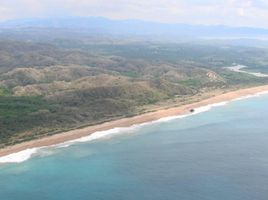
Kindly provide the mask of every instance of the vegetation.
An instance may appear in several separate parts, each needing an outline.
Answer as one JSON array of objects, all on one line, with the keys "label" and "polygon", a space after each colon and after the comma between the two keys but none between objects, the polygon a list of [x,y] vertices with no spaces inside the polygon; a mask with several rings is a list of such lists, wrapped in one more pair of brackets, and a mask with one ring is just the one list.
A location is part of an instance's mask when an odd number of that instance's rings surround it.
[{"label": "vegetation", "polygon": [[2,87],[4,88],[0,88],[0,97],[7,96],[11,95],[11,91],[6,88]]},{"label": "vegetation", "polygon": [[152,105],[165,105],[169,102],[185,102],[188,98],[217,90],[231,90],[235,88],[266,84],[268,79],[229,71],[225,67],[237,63],[251,66],[251,70],[262,69],[262,71],[268,71],[266,67],[268,53],[267,49],[259,49],[251,47],[238,47],[230,46],[226,47],[206,45],[154,43],[119,41],[94,41],[83,38],[79,40],[55,40],[36,42],[10,40],[0,41],[0,147],[60,132],[82,126],[94,124],[122,117],[135,115],[149,110]]}]

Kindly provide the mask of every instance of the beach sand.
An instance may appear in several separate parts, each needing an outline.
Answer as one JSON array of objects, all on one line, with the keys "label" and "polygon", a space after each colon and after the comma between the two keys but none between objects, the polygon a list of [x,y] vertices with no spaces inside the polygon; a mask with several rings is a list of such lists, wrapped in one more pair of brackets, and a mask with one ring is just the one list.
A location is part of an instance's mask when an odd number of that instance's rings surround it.
[{"label": "beach sand", "polygon": [[18,152],[28,149],[46,146],[50,146],[62,143],[80,138],[91,135],[92,133],[100,131],[104,131],[115,128],[120,127],[129,127],[133,125],[140,124],[144,123],[158,120],[162,118],[175,116],[189,114],[191,109],[194,109],[212,104],[214,104],[229,101],[243,97],[249,96],[264,92],[268,92],[268,84],[263,86],[255,87],[246,89],[242,89],[235,91],[226,93],[213,97],[194,103],[189,104],[178,107],[169,108],[156,111],[132,117],[126,118],[121,119],[87,127],[66,132],[31,141],[18,144],[1,149],[0,150],[0,157],[4,156]]}]

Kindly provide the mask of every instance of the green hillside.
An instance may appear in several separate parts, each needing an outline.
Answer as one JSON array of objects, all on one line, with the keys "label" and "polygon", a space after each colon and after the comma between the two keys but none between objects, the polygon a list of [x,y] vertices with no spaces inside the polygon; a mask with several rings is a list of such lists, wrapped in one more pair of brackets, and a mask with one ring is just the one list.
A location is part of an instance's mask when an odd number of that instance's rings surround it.
[{"label": "green hillside", "polygon": [[14,41],[0,41],[0,147],[69,130],[75,128],[147,112],[156,107],[178,105],[212,95],[214,91],[226,91],[256,85],[266,84],[268,80],[241,73],[231,72],[223,67],[238,63],[265,70],[268,56],[268,52],[264,49],[231,47],[223,48],[211,46],[187,44],[172,44],[131,42],[117,43],[93,43],[82,41],[68,41],[51,43],[38,43],[12,40]]}]

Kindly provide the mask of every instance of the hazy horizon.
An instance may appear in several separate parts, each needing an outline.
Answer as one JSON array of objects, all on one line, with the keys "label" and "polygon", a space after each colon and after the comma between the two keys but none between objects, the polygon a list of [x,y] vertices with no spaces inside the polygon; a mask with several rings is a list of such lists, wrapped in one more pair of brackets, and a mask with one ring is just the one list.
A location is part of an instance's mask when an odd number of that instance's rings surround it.
[{"label": "hazy horizon", "polygon": [[244,28],[263,29],[268,29],[268,27],[246,26],[248,25],[237,25],[217,24],[197,24],[193,23],[175,22],[164,22],[142,19],[135,18],[123,19],[115,19],[107,17],[101,16],[79,16],[71,15],[69,16],[58,16],[38,17],[30,17],[14,19],[10,19],[2,20],[0,18],[0,23],[13,22],[17,22],[26,21],[24,22],[31,21],[35,21],[50,20],[52,21],[68,19],[104,19],[106,20],[122,22],[127,21],[135,21],[140,22],[151,23],[167,25],[185,25],[194,26],[221,27],[240,28]]},{"label": "hazy horizon", "polygon": [[77,17],[103,17],[116,20],[137,20],[176,24],[222,25],[234,27],[249,27],[268,28],[266,21],[268,20],[268,2],[263,0],[220,0],[216,2],[212,0],[205,0],[201,1],[193,0],[181,0],[177,1],[171,0],[144,1],[124,0],[105,0],[101,1],[91,0],[53,0],[15,0],[13,1],[0,1],[0,21],[24,19],[54,18]]}]

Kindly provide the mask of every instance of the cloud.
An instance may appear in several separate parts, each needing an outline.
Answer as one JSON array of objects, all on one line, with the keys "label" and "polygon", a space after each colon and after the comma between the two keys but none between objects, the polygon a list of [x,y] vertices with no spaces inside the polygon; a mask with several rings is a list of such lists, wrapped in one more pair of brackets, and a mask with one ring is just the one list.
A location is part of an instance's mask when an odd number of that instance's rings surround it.
[{"label": "cloud", "polygon": [[267,0],[194,0],[111,0],[11,0],[13,1],[0,0],[0,19],[32,18],[37,17],[50,17],[81,16],[102,16],[115,19],[138,19],[163,22],[172,23],[210,24],[222,24],[236,26],[255,26],[268,28],[267,22],[268,18],[268,4]]}]

